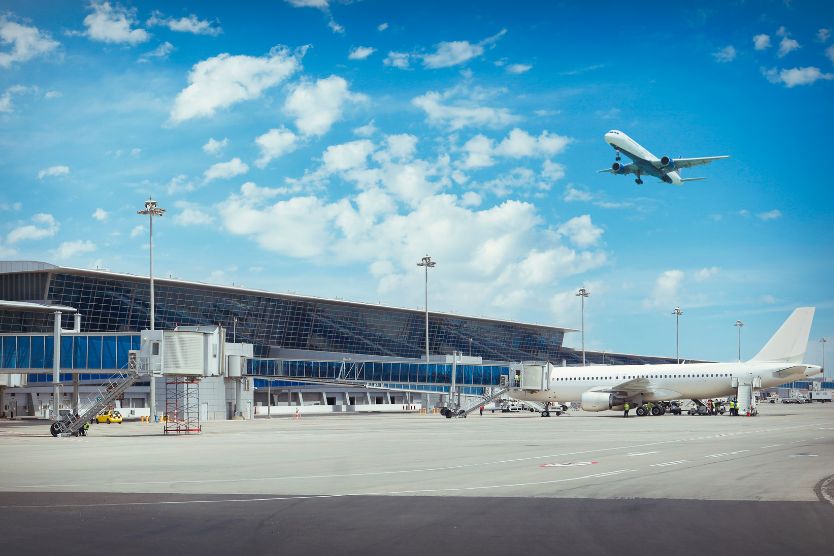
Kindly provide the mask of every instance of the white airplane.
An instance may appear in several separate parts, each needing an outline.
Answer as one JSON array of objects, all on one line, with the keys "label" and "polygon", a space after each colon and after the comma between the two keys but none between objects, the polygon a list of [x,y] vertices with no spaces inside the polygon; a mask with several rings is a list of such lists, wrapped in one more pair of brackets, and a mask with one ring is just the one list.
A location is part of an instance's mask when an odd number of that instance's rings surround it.
[{"label": "white airplane", "polygon": [[747,362],[565,367],[546,365],[546,371],[550,374],[546,389],[537,389],[524,383],[510,394],[514,399],[534,401],[549,405],[571,400],[581,400],[582,410],[589,411],[621,410],[627,401],[632,408],[640,408],[644,403],[685,399],[695,400],[729,396],[736,393],[740,382],[763,388],[771,387],[819,375],[822,371],[821,367],[802,363],[806,349],[815,309],[811,307],[796,308],[757,355]]},{"label": "white airplane", "polygon": [[[615,149],[616,153],[615,161],[610,169],[599,170],[600,173],[606,172],[618,175],[636,174],[635,182],[639,185],[643,184],[642,175],[651,175],[669,184],[680,185],[685,182],[701,180],[706,178],[682,178],[677,170],[710,163],[715,160],[729,158],[729,155],[693,158],[673,158],[666,156],[658,158],[643,147],[623,132],[616,130],[611,130],[604,135],[604,140]],[[621,164],[621,152],[633,161],[628,164]]]}]

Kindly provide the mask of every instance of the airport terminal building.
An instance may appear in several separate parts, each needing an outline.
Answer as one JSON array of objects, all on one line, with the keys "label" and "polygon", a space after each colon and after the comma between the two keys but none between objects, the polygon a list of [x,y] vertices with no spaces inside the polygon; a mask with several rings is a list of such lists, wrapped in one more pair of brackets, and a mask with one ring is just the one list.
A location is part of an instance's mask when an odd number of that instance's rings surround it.
[{"label": "airport terminal building", "polygon": [[[564,335],[574,329],[435,312],[429,312],[429,341],[432,360],[425,362],[425,315],[424,311],[155,277],[155,329],[168,330],[181,326],[222,326],[228,341],[253,344],[254,357],[247,364],[253,403],[286,404],[321,403],[331,405],[350,405],[383,401],[412,402],[415,397],[401,392],[413,387],[422,392],[445,392],[450,382],[451,366],[446,357],[456,351],[466,357],[465,364],[457,365],[458,384],[477,392],[498,385],[510,362],[547,361],[560,366],[581,364],[582,353],[563,346]],[[72,307],[81,315],[81,333],[61,338],[61,380],[91,384],[125,368],[129,350],[138,348],[140,331],[149,327],[149,278],[101,270],[77,269],[30,261],[0,261],[0,300]],[[52,379],[52,314],[3,309],[0,313],[0,371],[7,388],[3,400],[6,406],[11,393],[30,401],[22,404],[16,400],[18,414],[35,414],[34,394],[47,395]],[[347,377],[388,385],[397,393],[370,394],[345,388],[330,388],[288,381],[289,377],[329,380]],[[621,364],[664,363],[673,359],[588,351],[585,358],[592,363]],[[138,384],[128,394],[130,407],[147,407],[147,385]],[[262,389],[270,388],[269,402]],[[269,381],[257,377],[281,377]]]}]

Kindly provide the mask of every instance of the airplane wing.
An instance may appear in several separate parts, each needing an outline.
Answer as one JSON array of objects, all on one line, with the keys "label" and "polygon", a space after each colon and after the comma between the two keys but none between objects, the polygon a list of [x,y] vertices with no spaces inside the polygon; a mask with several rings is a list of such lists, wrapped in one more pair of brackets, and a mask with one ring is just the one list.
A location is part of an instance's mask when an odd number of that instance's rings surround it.
[{"label": "airplane wing", "polygon": [[598,173],[613,173],[613,170],[610,168],[606,168],[608,169],[599,170]]},{"label": "airplane wing", "polygon": [[635,378],[611,387],[598,390],[594,389],[597,391],[618,394],[628,397],[640,393],[652,390],[651,382],[645,378]]},{"label": "airplane wing", "polygon": [[687,168],[707,164],[715,160],[730,158],[727,154],[722,156],[718,156],[694,158],[683,158],[673,159],[674,164],[676,169]]}]

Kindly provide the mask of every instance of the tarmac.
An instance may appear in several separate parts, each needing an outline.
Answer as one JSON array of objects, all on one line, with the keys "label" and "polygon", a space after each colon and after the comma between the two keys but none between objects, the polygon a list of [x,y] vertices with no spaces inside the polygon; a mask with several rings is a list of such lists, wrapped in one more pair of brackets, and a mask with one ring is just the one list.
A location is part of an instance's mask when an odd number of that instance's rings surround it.
[{"label": "tarmac", "polygon": [[161,424],[94,424],[86,438],[51,438],[46,422],[0,421],[0,550],[13,546],[12,555],[59,550],[61,554],[114,552],[200,554],[250,553],[427,554],[451,551],[460,554],[504,554],[529,549],[557,553],[610,554],[633,549],[670,551],[675,554],[703,554],[705,550],[731,550],[730,554],[834,554],[834,404],[762,405],[757,417],[669,415],[626,419],[614,411],[595,414],[573,411],[559,417],[542,418],[536,413],[470,415],[467,419],[446,419],[438,415],[346,415],[205,423],[200,435],[163,436]]}]

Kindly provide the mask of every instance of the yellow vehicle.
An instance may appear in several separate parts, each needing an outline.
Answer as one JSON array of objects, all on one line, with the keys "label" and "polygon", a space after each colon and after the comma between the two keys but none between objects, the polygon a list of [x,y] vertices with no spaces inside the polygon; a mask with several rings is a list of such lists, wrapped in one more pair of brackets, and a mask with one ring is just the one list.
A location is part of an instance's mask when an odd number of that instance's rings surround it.
[{"label": "yellow vehicle", "polygon": [[109,411],[96,416],[96,423],[116,423],[121,424],[123,420],[120,412],[116,411]]}]

